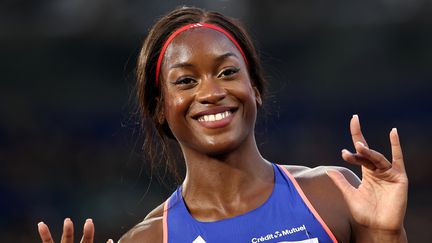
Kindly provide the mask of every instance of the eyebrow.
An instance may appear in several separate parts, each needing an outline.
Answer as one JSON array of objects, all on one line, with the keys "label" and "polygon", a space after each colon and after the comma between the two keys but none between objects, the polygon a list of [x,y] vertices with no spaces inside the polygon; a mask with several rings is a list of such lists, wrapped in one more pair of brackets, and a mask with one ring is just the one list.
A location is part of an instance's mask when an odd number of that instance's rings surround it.
[{"label": "eyebrow", "polygon": [[[238,59],[239,58],[235,53],[231,52],[226,52],[228,53],[223,54],[215,58],[216,63],[220,63],[225,59],[229,57],[234,57]],[[188,62],[179,62],[181,63],[176,63],[170,66],[169,69],[180,68],[188,67],[192,67],[194,65]]]},{"label": "eyebrow", "polygon": [[221,62],[225,59],[232,56],[233,57],[238,58],[236,59],[240,58],[234,53],[232,52],[228,52],[224,54],[219,56],[216,58],[216,62],[220,63]]}]

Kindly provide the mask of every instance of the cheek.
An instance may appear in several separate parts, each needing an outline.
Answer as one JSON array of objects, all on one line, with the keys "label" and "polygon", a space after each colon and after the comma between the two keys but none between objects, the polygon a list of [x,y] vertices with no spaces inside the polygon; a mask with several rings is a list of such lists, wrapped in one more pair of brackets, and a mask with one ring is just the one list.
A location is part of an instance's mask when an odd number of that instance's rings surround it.
[{"label": "cheek", "polygon": [[255,95],[254,89],[252,87],[251,83],[248,81],[247,81],[239,84],[239,85],[233,93],[235,93],[234,95],[240,99],[243,103],[247,103],[248,104],[251,102],[255,103],[256,98]]},{"label": "cheek", "polygon": [[175,107],[181,107],[185,106],[186,101],[184,97],[180,96],[178,97],[173,97],[173,104],[171,104]]},{"label": "cheek", "polygon": [[181,96],[171,95],[165,99],[165,109],[166,117],[169,123],[176,120],[176,119],[181,116],[179,115],[184,113],[186,108],[186,99]]},{"label": "cheek", "polygon": [[253,89],[250,84],[246,83],[244,83],[242,89],[238,90],[237,97],[240,99],[244,106],[244,115],[247,121],[247,122],[251,122],[251,120],[255,120],[256,119],[257,111],[257,105],[255,93]]},{"label": "cheek", "polygon": [[255,100],[255,92],[253,86],[252,81],[250,78],[246,68],[245,68],[243,69],[242,70],[241,77],[238,82],[235,89],[238,97],[247,102],[248,101],[252,98]]}]

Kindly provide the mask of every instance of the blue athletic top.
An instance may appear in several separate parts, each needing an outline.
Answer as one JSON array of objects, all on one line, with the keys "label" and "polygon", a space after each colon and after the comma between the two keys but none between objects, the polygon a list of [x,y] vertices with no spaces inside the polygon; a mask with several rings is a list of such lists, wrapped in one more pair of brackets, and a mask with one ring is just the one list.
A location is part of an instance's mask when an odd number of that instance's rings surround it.
[{"label": "blue athletic top", "polygon": [[260,242],[265,243],[318,243],[337,242],[335,237],[310,203],[294,178],[285,167],[273,165],[275,181],[272,193],[266,201],[259,207],[244,214],[234,217],[211,222],[201,222],[193,218],[189,212],[182,197],[182,190],[180,186],[165,203],[163,221],[164,243],[256,243]]}]

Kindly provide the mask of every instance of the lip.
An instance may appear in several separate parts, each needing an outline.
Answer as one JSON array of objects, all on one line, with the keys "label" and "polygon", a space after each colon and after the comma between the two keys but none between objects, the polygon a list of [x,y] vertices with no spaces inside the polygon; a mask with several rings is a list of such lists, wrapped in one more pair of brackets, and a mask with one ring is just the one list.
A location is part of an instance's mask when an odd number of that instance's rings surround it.
[{"label": "lip", "polygon": [[[233,119],[234,116],[237,109],[237,107],[224,106],[220,106],[218,107],[210,108],[203,111],[197,113],[192,116],[192,118],[196,120],[203,127],[212,129],[225,127],[226,126],[230,124]],[[227,112],[225,111],[230,111],[230,115],[225,117],[220,120],[212,121],[206,121],[198,120],[199,117],[206,115],[212,115]]]}]

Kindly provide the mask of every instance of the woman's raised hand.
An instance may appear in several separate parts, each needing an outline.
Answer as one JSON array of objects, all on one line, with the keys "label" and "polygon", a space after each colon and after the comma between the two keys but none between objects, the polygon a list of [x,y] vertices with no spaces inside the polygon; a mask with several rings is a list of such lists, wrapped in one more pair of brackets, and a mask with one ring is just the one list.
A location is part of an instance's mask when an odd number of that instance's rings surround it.
[{"label": "woman's raised hand", "polygon": [[[65,218],[63,226],[63,231],[60,243],[74,243],[74,228],[73,223],[70,218]],[[92,219],[87,219],[84,225],[83,231],[83,235],[80,242],[83,243],[94,243],[94,225]],[[48,227],[44,222],[38,223],[38,228],[39,234],[43,243],[54,243],[54,241]],[[106,243],[114,243],[110,238]]]},{"label": "woman's raised hand", "polygon": [[407,203],[408,181],[404,165],[402,151],[397,131],[394,127],[390,133],[390,139],[392,155],[392,162],[390,162],[380,153],[369,148],[361,131],[358,115],[354,115],[350,123],[350,127],[352,138],[356,152],[352,153],[346,149],[342,150],[342,158],[346,161],[353,164],[360,165],[362,170],[362,178],[361,183],[358,188],[353,187],[344,177],[340,172],[333,170],[328,170],[328,175],[334,182],[341,191],[346,201],[353,218],[355,222],[368,238],[372,240],[379,238],[381,242],[385,242],[397,239],[396,242],[402,242],[407,241],[403,224]]}]

